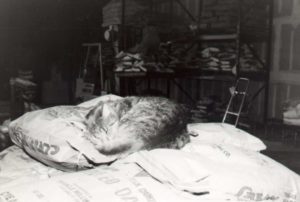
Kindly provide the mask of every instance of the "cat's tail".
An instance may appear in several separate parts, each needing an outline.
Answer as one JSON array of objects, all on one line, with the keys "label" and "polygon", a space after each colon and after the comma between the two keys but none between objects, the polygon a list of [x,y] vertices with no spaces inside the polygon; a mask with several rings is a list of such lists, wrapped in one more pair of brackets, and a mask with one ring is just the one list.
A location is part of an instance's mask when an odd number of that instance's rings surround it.
[{"label": "cat's tail", "polygon": [[158,144],[154,144],[152,149],[159,148],[179,149],[181,149],[182,148],[191,141],[190,139],[190,135],[192,135],[185,130],[183,130],[178,132],[176,133],[178,134],[173,134],[174,136],[173,138],[168,140],[169,141],[160,141],[162,142]]}]

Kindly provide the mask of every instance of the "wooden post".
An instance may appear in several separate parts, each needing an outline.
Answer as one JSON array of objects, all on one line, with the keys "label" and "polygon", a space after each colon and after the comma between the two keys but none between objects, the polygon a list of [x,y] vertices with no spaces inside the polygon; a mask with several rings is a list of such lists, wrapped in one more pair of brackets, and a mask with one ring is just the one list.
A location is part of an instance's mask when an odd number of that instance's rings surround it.
[{"label": "wooden post", "polygon": [[126,39],[125,32],[125,25],[126,21],[125,17],[126,7],[126,0],[120,0],[122,1],[121,4],[122,4],[121,7],[121,50],[124,50],[126,46],[125,39]]}]

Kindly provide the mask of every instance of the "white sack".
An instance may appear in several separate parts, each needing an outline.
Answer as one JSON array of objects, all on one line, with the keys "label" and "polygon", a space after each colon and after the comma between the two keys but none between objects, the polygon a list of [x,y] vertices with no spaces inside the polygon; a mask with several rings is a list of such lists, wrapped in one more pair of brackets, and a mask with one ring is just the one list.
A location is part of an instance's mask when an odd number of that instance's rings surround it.
[{"label": "white sack", "polygon": [[284,201],[295,202],[300,201],[300,176],[282,165],[267,157],[257,152],[244,149],[228,145],[204,144],[198,144],[196,145],[191,143],[185,146],[182,151],[178,150],[158,149],[150,151],[141,151],[130,156],[127,160],[130,162],[136,162],[155,178],[165,184],[173,185],[178,190],[194,193],[210,193],[206,196],[211,200],[221,198],[225,200],[244,201]]},{"label": "white sack", "polygon": [[223,145],[227,144],[255,151],[261,151],[266,149],[265,144],[258,138],[250,134],[243,130],[237,128],[232,125],[225,123],[191,123],[193,124],[188,124],[187,129],[189,133],[196,135],[195,137],[191,137],[191,141],[213,143]]},{"label": "white sack", "polygon": [[16,146],[11,146],[0,153],[0,191],[4,187],[10,187],[22,184],[28,184],[36,181],[42,179],[47,179],[53,176],[62,174],[62,171],[60,171],[42,164],[28,156],[22,149]]},{"label": "white sack", "polygon": [[108,157],[99,153],[91,142],[84,137],[88,132],[84,123],[85,117],[91,107],[100,101],[119,98],[118,96],[106,95],[81,104],[83,106],[60,106],[52,107],[27,113],[10,123],[9,130],[10,137],[14,143],[25,150],[28,154],[46,164],[59,169],[66,170],[73,170],[89,168],[93,166],[90,162],[91,161],[98,164],[101,163],[105,163],[113,161],[117,157]]},{"label": "white sack", "polygon": [[300,117],[300,112],[298,108],[292,108],[288,110],[283,112],[283,118],[292,119],[299,119]]},{"label": "white sack", "polygon": [[[183,151],[177,150],[159,149],[148,152],[144,151],[134,154],[109,166],[103,166],[93,169],[73,173],[51,172],[27,158],[28,162],[24,166],[24,176],[29,173],[27,168],[35,166],[42,168],[38,169],[38,174],[32,174],[32,178],[22,179],[19,175],[22,171],[18,171],[19,184],[3,183],[0,187],[0,202],[7,202],[15,201],[22,202],[54,202],[61,201],[68,202],[87,201],[91,202],[96,201],[110,202],[127,201],[187,202],[228,201],[258,201],[269,202],[273,200],[278,201],[286,201],[295,202],[299,201],[299,176],[281,165],[258,153],[236,147],[204,144],[197,144],[190,143],[184,147]],[[8,160],[14,157],[7,155]],[[141,167],[137,166],[134,162],[138,163]],[[1,166],[4,162],[0,160]]]},{"label": "white sack", "polygon": [[291,125],[300,126],[300,118],[283,118],[283,122],[286,124]]},{"label": "white sack", "polygon": [[116,166],[103,166],[94,169],[72,173],[66,173],[65,175],[57,176],[47,180],[43,180],[33,183],[11,187],[5,187],[0,189],[0,202],[10,202],[14,201],[23,202],[60,202],[58,201],[67,202],[151,202],[205,202],[210,201],[201,196],[196,196],[173,189],[173,187],[167,186],[162,184],[150,176],[141,168],[135,164],[120,164]]}]

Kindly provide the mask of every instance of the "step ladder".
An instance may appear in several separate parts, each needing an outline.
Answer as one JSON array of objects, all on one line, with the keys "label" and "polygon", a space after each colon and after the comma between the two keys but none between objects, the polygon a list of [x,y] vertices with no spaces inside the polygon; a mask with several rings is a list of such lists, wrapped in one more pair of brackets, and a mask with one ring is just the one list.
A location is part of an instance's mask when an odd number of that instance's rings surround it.
[{"label": "step ladder", "polygon": [[[95,85],[94,81],[86,81],[87,74],[88,70],[88,66],[90,63],[94,63],[91,65],[98,66],[100,74],[99,76],[100,80],[101,94],[103,90],[104,92],[104,83],[102,59],[102,50],[101,43],[84,43],[83,42],[82,47],[86,49],[86,53],[83,64],[80,68],[79,72],[79,76],[76,80],[76,84],[75,99],[79,98],[83,99],[83,101],[87,100],[93,97],[94,95]],[[97,58],[94,62],[93,60],[93,54],[97,54]]]},{"label": "step ladder", "polygon": [[233,117],[235,117],[235,124],[234,124],[236,127],[239,121],[240,115],[242,111],[246,96],[247,96],[247,92],[250,80],[246,78],[238,78],[234,87],[230,88],[231,96],[231,97],[227,106],[225,113],[223,117],[222,123],[223,123],[227,122],[228,118]]},{"label": "step ladder", "polygon": [[102,54],[102,50],[101,43],[83,43],[82,46],[87,48],[86,57],[85,56],[84,67],[84,74],[86,74],[86,72],[85,72],[87,69],[88,63],[92,56],[91,55],[92,49],[97,49],[97,53],[98,57],[96,62],[100,63],[99,64],[100,75],[99,76],[100,80],[101,90],[104,90],[104,78],[103,73],[104,75],[103,69]]}]

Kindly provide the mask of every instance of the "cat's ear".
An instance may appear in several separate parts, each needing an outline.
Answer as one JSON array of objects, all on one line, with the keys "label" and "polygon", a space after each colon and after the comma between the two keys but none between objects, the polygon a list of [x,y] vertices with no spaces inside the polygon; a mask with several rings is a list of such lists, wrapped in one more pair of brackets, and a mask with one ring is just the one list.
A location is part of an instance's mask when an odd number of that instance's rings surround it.
[{"label": "cat's ear", "polygon": [[106,124],[110,125],[114,123],[119,120],[119,116],[117,111],[113,108],[107,104],[104,104],[102,110],[102,120],[105,121]]},{"label": "cat's ear", "polygon": [[97,106],[92,108],[88,113],[85,118],[86,118],[87,123],[90,124],[95,122],[99,116],[102,116],[103,103],[101,102],[99,102]]}]

